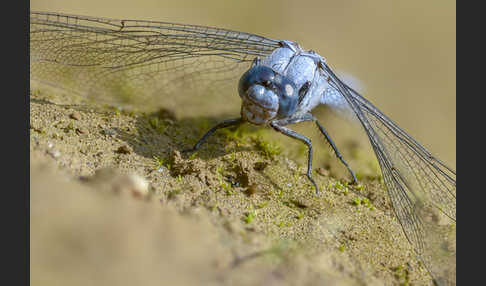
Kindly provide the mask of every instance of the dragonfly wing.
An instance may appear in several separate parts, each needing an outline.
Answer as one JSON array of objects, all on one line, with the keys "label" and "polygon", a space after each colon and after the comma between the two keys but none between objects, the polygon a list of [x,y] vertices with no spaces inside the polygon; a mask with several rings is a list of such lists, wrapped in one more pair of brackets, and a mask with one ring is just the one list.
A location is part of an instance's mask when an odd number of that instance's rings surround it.
[{"label": "dragonfly wing", "polygon": [[329,75],[331,85],[343,95],[349,106],[363,126],[368,136],[379,163],[383,176],[384,181],[396,215],[406,236],[417,252],[431,274],[440,285],[455,284],[456,254],[455,242],[456,208],[456,173],[439,160],[368,101],[351,88],[342,82],[326,64],[322,63],[323,70]]},{"label": "dragonfly wing", "polygon": [[199,107],[203,104],[209,105],[220,98],[225,102],[232,99],[238,100],[236,87],[239,78],[257,56],[266,56],[279,46],[278,41],[251,34],[223,29],[200,26],[148,21],[120,20],[51,13],[30,12],[30,55],[31,79],[57,86],[98,101],[132,105],[143,108],[163,105],[169,107],[182,104]]}]

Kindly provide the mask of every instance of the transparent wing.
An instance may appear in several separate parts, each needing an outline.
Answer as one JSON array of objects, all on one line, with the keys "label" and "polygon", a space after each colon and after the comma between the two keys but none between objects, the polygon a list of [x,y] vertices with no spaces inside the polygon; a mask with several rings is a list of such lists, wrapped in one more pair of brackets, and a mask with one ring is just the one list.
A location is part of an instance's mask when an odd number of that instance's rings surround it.
[{"label": "transparent wing", "polygon": [[432,155],[427,150],[368,101],[351,88],[342,82],[326,64],[322,63],[323,70],[330,76],[330,82],[343,96],[362,124],[368,136],[381,168],[385,184],[396,215],[407,237],[438,284],[443,285],[455,285],[456,253],[455,243],[456,207],[456,173]]},{"label": "transparent wing", "polygon": [[[143,108],[163,105],[169,107],[182,104],[199,108],[203,104],[211,104],[207,98],[211,95],[211,101],[216,102],[222,98],[224,103],[239,98],[235,96],[238,79],[249,66],[251,61],[258,56],[266,56],[279,46],[278,41],[251,34],[222,29],[200,26],[148,21],[120,20],[51,13],[30,12],[30,71],[31,79],[69,90],[98,101],[132,105]],[[239,103],[232,108],[239,109]]]}]

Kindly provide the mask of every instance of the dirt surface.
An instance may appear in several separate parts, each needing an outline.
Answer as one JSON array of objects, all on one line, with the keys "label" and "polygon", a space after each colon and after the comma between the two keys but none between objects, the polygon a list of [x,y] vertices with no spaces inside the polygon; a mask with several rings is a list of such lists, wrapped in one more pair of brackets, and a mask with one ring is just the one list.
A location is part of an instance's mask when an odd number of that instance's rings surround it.
[{"label": "dirt surface", "polygon": [[[151,114],[83,103],[74,97],[61,96],[50,90],[32,89],[30,100],[31,224],[31,285],[432,285],[431,278],[417,259],[394,216],[373,156],[360,155],[354,142],[345,142],[342,147],[344,154],[357,154],[347,160],[357,169],[360,186],[347,185],[343,169],[328,147],[317,149],[321,161],[315,161],[313,175],[321,190],[319,197],[305,176],[305,148],[296,143],[290,146],[271,130],[248,127],[217,132],[197,153],[187,154],[180,151],[193,145],[215,119],[183,120],[167,109]],[[292,155],[283,150],[298,146],[300,151]]]}]

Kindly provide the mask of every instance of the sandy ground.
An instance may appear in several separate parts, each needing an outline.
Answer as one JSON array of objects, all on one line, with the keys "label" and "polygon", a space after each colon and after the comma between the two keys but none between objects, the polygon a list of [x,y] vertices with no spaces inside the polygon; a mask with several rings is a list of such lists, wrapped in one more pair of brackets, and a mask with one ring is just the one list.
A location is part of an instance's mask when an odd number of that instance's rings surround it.
[{"label": "sandy ground", "polygon": [[128,112],[102,106],[86,105],[72,97],[61,96],[49,90],[33,89],[30,96],[31,226],[31,285],[432,285],[431,278],[416,257],[394,215],[374,161],[354,150],[356,142],[343,142],[343,154],[355,154],[347,160],[359,170],[360,186],[348,186],[344,170],[328,147],[315,150],[330,164],[315,164],[313,175],[322,190],[318,197],[305,176],[305,151],[292,155],[280,151],[289,146],[270,130],[258,130],[248,127],[218,132],[195,155],[179,153],[193,144],[215,120],[192,121],[180,119],[168,110],[155,113]]}]

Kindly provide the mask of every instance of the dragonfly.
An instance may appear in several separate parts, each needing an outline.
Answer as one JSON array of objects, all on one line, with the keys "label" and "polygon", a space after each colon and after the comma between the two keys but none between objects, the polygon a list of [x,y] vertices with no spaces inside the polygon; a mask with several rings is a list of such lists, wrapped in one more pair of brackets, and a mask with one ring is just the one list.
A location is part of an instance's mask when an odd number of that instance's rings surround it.
[{"label": "dragonfly", "polygon": [[307,177],[319,195],[319,188],[311,175],[313,150],[311,140],[287,127],[292,124],[309,121],[315,123],[351,176],[354,183],[358,181],[355,175],[320,122],[311,112],[317,106],[324,105],[336,110],[345,110],[361,124],[367,135],[380,167],[384,183],[395,214],[406,236],[437,285],[455,285],[456,172],[442,162],[371,103],[337,76],[323,57],[311,50],[305,50],[297,43],[285,40],[276,40],[254,34],[212,27],[142,20],[124,20],[44,12],[30,12],[30,78],[34,80],[70,90],[94,100],[148,106],[163,104],[190,108],[216,101],[231,103],[237,97],[232,95],[237,91],[241,101],[240,116],[223,121],[212,128],[191,148],[183,151],[191,152],[200,148],[213,133],[220,129],[245,123],[272,128],[276,131],[306,144],[308,150]]}]

